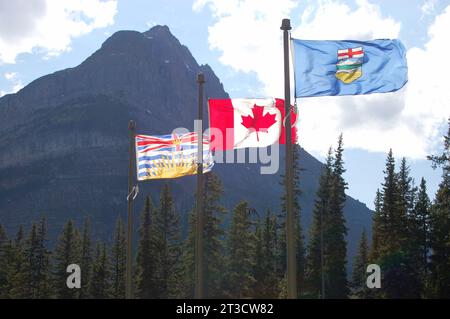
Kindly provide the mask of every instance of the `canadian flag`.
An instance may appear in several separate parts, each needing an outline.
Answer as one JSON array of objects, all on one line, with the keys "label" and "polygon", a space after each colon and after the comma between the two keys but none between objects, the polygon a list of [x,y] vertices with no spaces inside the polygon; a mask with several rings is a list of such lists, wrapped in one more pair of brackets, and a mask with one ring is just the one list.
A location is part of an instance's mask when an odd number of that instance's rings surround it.
[{"label": "canadian flag", "polygon": [[[265,99],[209,99],[208,103],[209,109],[210,137],[210,143],[211,150],[226,150],[239,148],[260,147],[266,147],[277,142],[281,144],[285,144],[285,132],[284,123],[285,113],[284,100],[271,98]],[[296,127],[295,129],[296,114],[292,110],[291,114],[292,134],[292,142],[296,143]]]}]

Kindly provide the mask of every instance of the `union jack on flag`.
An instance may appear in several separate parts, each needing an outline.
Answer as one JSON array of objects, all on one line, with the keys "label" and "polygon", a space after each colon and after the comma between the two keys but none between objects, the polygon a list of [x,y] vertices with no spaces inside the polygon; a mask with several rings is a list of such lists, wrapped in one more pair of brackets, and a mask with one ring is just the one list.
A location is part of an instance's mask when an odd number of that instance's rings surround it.
[{"label": "union jack on flag", "polygon": [[[197,134],[193,132],[183,134],[175,134],[151,136],[147,135],[136,135],[137,180],[141,181],[150,179],[175,178],[197,173],[197,158],[198,154],[197,139]],[[210,172],[214,164],[213,158],[210,151],[208,137],[203,137],[203,173]]]}]

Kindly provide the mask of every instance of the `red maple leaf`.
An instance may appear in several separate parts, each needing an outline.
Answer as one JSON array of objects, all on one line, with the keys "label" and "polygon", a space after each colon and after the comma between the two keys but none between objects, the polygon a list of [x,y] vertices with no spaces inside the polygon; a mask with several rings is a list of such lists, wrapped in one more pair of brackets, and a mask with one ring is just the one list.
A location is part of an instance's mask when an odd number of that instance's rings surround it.
[{"label": "red maple leaf", "polygon": [[258,132],[268,132],[268,130],[272,125],[276,123],[275,116],[276,118],[276,114],[265,113],[267,114],[263,115],[264,107],[255,105],[252,109],[253,117],[249,115],[247,116],[241,116],[242,120],[242,125],[248,129],[254,129],[257,135],[257,141],[259,141],[259,137]]}]

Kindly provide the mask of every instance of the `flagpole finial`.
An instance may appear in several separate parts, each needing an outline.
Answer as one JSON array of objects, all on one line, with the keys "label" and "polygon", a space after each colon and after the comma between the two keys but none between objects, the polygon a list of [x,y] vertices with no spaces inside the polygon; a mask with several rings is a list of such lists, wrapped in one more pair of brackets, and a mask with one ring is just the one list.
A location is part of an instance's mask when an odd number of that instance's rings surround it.
[{"label": "flagpole finial", "polygon": [[204,74],[202,73],[198,73],[197,77],[197,81],[200,85],[200,83],[205,83],[205,81]]},{"label": "flagpole finial", "polygon": [[282,20],[282,24],[280,28],[282,30],[288,31],[286,30],[291,30],[291,28],[290,19],[284,19]]},{"label": "flagpole finial", "polygon": [[128,124],[128,128],[131,130],[134,130],[136,126],[135,122],[134,120],[130,120]]}]

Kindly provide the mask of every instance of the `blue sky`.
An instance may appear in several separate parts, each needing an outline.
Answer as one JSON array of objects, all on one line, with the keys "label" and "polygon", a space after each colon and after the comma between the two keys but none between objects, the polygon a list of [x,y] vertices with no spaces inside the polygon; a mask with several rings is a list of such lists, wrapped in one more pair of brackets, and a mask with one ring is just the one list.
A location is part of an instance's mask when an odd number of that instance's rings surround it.
[{"label": "blue sky", "polygon": [[440,179],[440,171],[433,171],[424,156],[438,151],[446,120],[450,115],[450,93],[445,80],[450,70],[446,56],[450,46],[447,41],[450,28],[450,0],[341,0],[303,1],[281,0],[173,0],[169,1],[149,0],[79,0],[75,1],[47,0],[0,0],[0,95],[15,92],[40,76],[77,65],[100,47],[102,42],[116,31],[125,29],[144,31],[156,24],[167,24],[175,36],[188,47],[199,63],[211,65],[232,97],[249,97],[282,96],[282,73],[280,20],[286,17],[291,17],[293,37],[309,39],[350,39],[399,38],[407,47],[410,81],[404,89],[396,93],[363,97],[335,97],[298,100],[300,115],[300,144],[308,151],[321,160],[329,146],[335,143],[340,132],[345,136],[348,193],[371,207],[376,190],[382,181],[386,154],[390,147],[399,160],[403,155],[408,159],[413,176],[418,180],[423,176],[428,180],[430,196],[434,194]]}]

